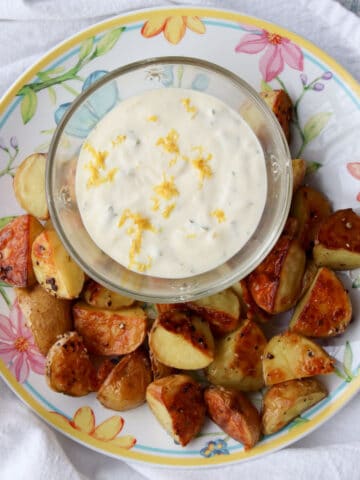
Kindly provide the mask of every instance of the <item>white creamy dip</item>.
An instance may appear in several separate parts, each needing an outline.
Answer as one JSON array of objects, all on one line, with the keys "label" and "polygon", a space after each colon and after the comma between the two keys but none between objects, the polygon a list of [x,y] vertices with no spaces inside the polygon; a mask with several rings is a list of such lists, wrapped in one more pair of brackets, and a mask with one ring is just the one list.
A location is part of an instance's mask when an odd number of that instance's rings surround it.
[{"label": "white creamy dip", "polygon": [[86,229],[96,244],[113,259],[131,270],[164,278],[180,278],[201,273],[216,267],[237,253],[255,231],[264,210],[267,190],[266,166],[262,149],[254,133],[240,115],[215,97],[191,90],[168,88],[148,91],[141,95],[124,100],[101,120],[83,144],[78,161],[76,176],[76,195],[81,216]]}]

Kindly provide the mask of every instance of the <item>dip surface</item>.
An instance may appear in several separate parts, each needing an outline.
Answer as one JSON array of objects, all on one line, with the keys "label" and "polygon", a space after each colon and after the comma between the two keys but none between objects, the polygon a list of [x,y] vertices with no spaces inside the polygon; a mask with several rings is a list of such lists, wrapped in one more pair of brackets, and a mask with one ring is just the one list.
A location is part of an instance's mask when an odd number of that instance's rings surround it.
[{"label": "dip surface", "polygon": [[218,266],[238,252],[254,232],[261,218],[265,205],[267,189],[266,167],[263,151],[254,133],[240,115],[215,97],[191,90],[168,88],[149,91],[141,95],[124,100],[101,120],[83,144],[79,157],[76,175],[76,196],[83,223],[95,243],[114,260],[133,271],[165,278],[182,278],[202,273]]}]

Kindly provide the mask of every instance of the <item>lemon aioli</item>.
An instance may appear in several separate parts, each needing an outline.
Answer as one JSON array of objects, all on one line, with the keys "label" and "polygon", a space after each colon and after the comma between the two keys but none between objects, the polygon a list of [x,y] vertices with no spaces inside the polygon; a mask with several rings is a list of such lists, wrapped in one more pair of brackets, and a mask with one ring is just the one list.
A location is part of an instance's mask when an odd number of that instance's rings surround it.
[{"label": "lemon aioli", "polygon": [[76,193],[79,210],[85,227],[95,243],[114,260],[133,271],[165,278],[182,278],[202,273],[218,266],[236,254],[246,243],[254,232],[261,218],[265,204],[267,189],[266,167],[263,151],[254,133],[238,113],[213,96],[190,90],[169,88],[147,91],[141,95],[124,100],[101,120],[85,141],[80,152],[76,175]]}]

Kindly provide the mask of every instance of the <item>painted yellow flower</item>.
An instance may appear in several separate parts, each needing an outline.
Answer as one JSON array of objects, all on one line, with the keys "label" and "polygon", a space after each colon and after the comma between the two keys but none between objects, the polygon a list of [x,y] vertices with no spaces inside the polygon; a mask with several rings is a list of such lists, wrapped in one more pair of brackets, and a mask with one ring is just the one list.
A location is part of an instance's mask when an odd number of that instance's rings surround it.
[{"label": "painted yellow flower", "polygon": [[78,409],[71,420],[56,412],[50,412],[53,417],[55,424],[60,427],[70,427],[86,436],[88,436],[99,442],[106,442],[106,444],[123,449],[130,449],[135,445],[136,440],[133,436],[129,435],[118,437],[117,436],[121,431],[125,422],[122,417],[117,415],[108,418],[97,426],[95,424],[95,415],[92,409],[87,406],[85,406]]},{"label": "painted yellow flower", "polygon": [[173,44],[179,43],[185,34],[187,28],[198,34],[204,34],[206,29],[205,26],[198,16],[183,16],[179,15],[173,16],[156,15],[147,21],[142,28],[141,33],[145,38],[150,38],[163,32],[167,41]]}]

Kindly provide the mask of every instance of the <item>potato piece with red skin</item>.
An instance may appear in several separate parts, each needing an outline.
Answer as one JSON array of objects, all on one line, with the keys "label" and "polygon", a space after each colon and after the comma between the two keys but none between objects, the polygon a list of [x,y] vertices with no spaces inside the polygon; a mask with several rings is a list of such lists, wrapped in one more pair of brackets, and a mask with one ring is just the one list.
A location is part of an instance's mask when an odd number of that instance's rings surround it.
[{"label": "potato piece with red skin", "polygon": [[300,243],[307,252],[313,248],[318,229],[323,220],[331,214],[332,210],[329,201],[324,194],[308,186],[302,186],[294,193],[290,214],[293,217],[297,218],[299,223],[297,237]]},{"label": "potato piece with red skin", "polygon": [[124,411],[135,408],[145,402],[146,391],[147,387],[152,381],[152,373],[149,359],[142,348],[139,349],[122,357],[118,364],[113,368],[99,389],[97,397],[101,404],[107,408],[119,411]]},{"label": "potato piece with red skin", "polygon": [[205,413],[206,409],[201,386],[189,376],[184,374],[176,374],[153,381],[147,388],[146,395],[146,399],[150,408],[159,422],[172,438],[183,446],[185,446],[198,434],[202,427],[205,420]]},{"label": "potato piece with red skin", "polygon": [[246,277],[235,284],[231,287],[238,297],[241,305],[241,312],[243,317],[261,324],[267,323],[270,317],[268,313],[264,311],[257,305],[252,296],[250,290],[248,286],[248,278]]},{"label": "potato piece with red skin", "polygon": [[90,360],[89,356],[81,337],[77,332],[67,332],[58,339],[50,349],[47,356],[46,371],[46,377],[49,387],[58,392],[73,396],[83,396],[97,389],[96,371]]},{"label": "potato piece with red skin", "polygon": [[267,343],[265,336],[259,326],[254,322],[247,319],[242,323],[238,329],[217,341],[215,351],[214,361],[206,368],[205,373],[208,380],[213,384],[245,391],[255,391],[259,390],[263,387],[264,383],[262,368],[262,356]]},{"label": "potato piece with red skin", "polygon": [[147,321],[145,313],[140,307],[132,307],[115,311],[106,310],[90,306],[83,302],[79,302],[73,305],[73,315],[75,328],[82,336],[85,344],[89,352],[96,355],[123,355],[132,352],[142,344],[145,338],[147,330]]},{"label": "potato piece with red skin", "polygon": [[292,118],[292,114],[293,108],[291,99],[285,91],[281,89],[277,90],[271,90],[261,91],[260,95],[272,111],[276,117],[285,135],[287,141],[290,142],[290,126]]},{"label": "potato piece with red skin", "polygon": [[129,307],[134,304],[135,300],[112,291],[99,284],[93,280],[89,280],[86,284],[82,292],[82,296],[86,303],[95,307],[107,309],[112,310],[117,310],[124,307]]},{"label": "potato piece with red skin", "polygon": [[42,232],[43,228],[39,221],[32,215],[27,214],[14,218],[11,222],[6,224],[0,231],[0,280],[5,282],[12,286],[19,287],[26,287],[34,285],[36,281],[31,257],[32,245],[36,237]]},{"label": "potato piece with red skin", "polygon": [[306,161],[300,158],[297,158],[292,160],[293,182],[293,194],[300,187],[304,180],[307,166]]},{"label": "potato piece with red skin", "polygon": [[242,392],[227,388],[210,386],[204,391],[204,397],[207,408],[208,415],[224,432],[237,441],[241,442],[244,446],[245,450],[251,449],[259,440],[261,436],[261,423],[260,416],[256,408]]},{"label": "potato piece with red skin", "polygon": [[310,377],[305,379],[299,379],[289,380],[271,387],[266,391],[263,398],[262,417],[262,430],[265,435],[270,435],[278,431],[304,412],[327,396],[327,392],[324,386],[317,380]]},{"label": "potato piece with red skin", "polygon": [[334,372],[334,361],[324,349],[311,340],[299,334],[292,332],[285,332],[271,338],[266,347],[263,353],[263,372],[266,385],[272,385],[284,382],[288,380],[303,378],[323,374],[328,374]]},{"label": "potato piece with red skin", "polygon": [[360,267],[360,217],[352,209],[345,209],[337,211],[325,219],[321,224],[317,233],[313,254],[315,262],[318,266],[325,266],[332,269],[341,270],[355,269]]},{"label": "potato piece with red skin", "polygon": [[283,312],[293,307],[296,303],[301,293],[303,275],[305,270],[306,258],[304,251],[296,240],[284,235],[282,235],[267,257],[261,263],[248,277],[248,285],[252,296],[257,305],[270,314],[275,314]]},{"label": "potato piece with red skin", "polygon": [[291,331],[310,337],[325,338],[339,335],[345,331],[352,318],[352,307],[349,296],[341,282],[334,273],[326,267],[321,267],[318,271],[308,291],[295,308],[289,327]]}]

